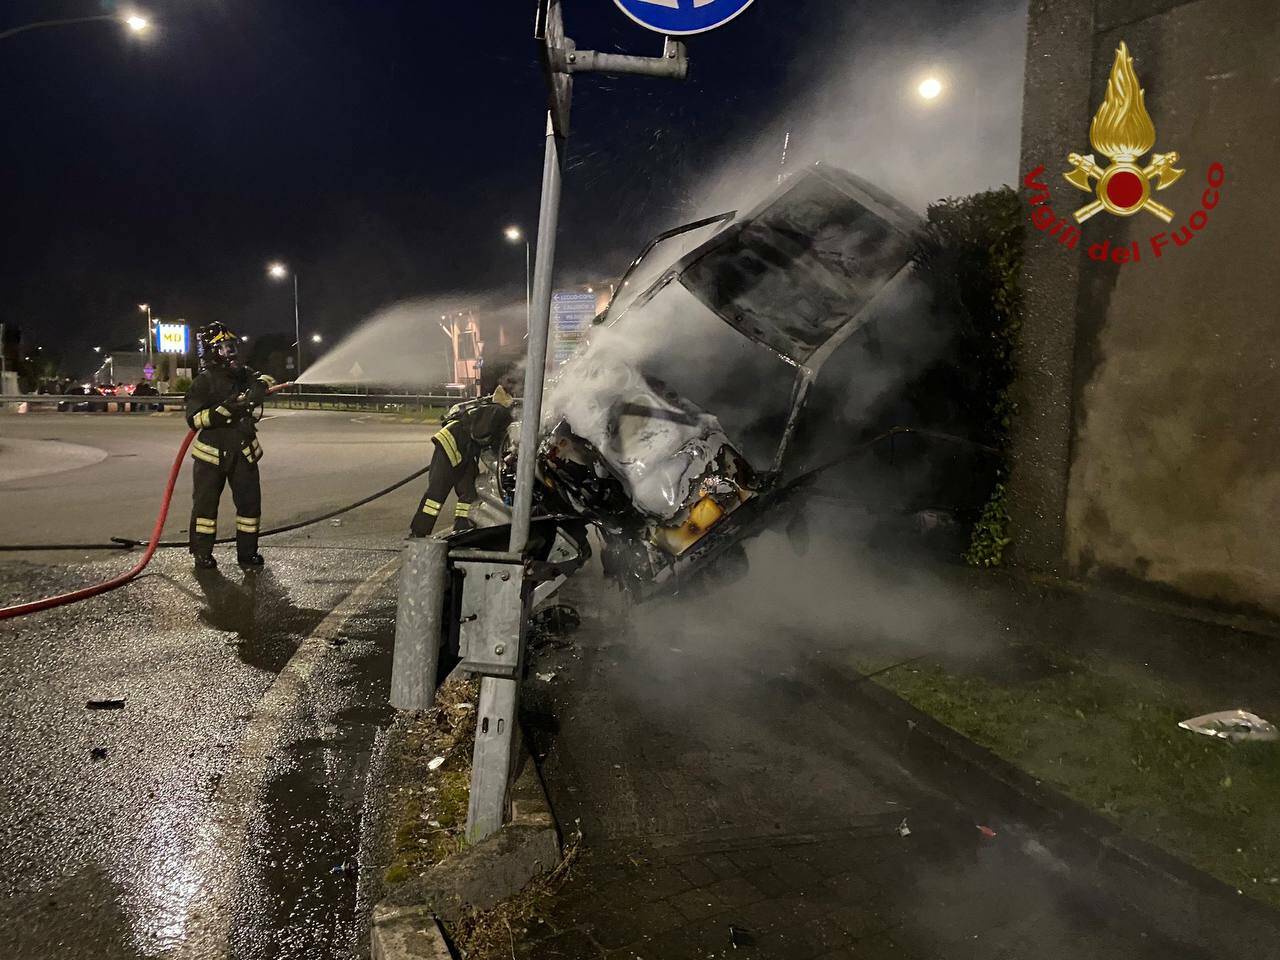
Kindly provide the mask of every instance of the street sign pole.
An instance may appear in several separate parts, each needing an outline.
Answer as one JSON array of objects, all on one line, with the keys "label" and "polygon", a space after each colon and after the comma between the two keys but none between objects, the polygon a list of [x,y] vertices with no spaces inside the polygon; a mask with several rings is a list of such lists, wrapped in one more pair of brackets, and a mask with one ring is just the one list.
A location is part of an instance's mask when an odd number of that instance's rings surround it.
[{"label": "street sign pole", "polygon": [[[684,80],[689,65],[683,44],[666,37],[662,57],[642,57],[582,51],[564,33],[560,0],[540,0],[534,36],[542,41],[544,65],[551,94],[547,115],[542,191],[534,265],[520,437],[516,473],[517,478],[508,554],[522,554],[528,544],[539,429],[541,418],[564,151],[568,132],[574,73],[591,72],[646,75]],[[475,842],[495,833],[505,821],[509,785],[514,763],[520,677],[518,669],[514,678],[486,676],[481,681],[467,829],[468,840]],[[515,662],[524,666],[524,623],[507,641],[520,651]]]}]

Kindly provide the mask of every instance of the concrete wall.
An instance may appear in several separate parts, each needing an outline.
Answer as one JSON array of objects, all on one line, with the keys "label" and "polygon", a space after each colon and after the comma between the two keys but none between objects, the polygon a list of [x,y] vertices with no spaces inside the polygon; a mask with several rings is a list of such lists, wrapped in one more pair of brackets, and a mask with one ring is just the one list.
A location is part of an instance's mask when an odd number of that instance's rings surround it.
[{"label": "concrete wall", "polygon": [[[1043,163],[1056,214],[1064,216],[1089,198],[1061,180],[1067,152],[1088,153],[1088,122],[1102,100],[1116,45],[1128,42],[1157,132],[1156,151],[1178,150],[1186,176],[1156,198],[1176,210],[1169,226],[1144,211],[1128,219],[1102,214],[1085,223],[1080,248],[1071,252],[1030,228],[1025,280],[1028,312],[1021,351],[1020,420],[1015,439],[1011,503],[1018,536],[1015,562],[1085,576],[1116,576],[1154,584],[1203,600],[1280,612],[1280,265],[1280,5],[1273,0],[1109,0],[1053,0],[1030,7],[1022,160],[1023,173]],[[1153,234],[1175,232],[1200,205],[1207,170],[1215,161],[1226,169],[1220,202],[1191,242],[1156,259],[1148,241]],[[1086,247],[1101,240],[1142,245],[1143,262],[1119,265],[1088,260]]]}]

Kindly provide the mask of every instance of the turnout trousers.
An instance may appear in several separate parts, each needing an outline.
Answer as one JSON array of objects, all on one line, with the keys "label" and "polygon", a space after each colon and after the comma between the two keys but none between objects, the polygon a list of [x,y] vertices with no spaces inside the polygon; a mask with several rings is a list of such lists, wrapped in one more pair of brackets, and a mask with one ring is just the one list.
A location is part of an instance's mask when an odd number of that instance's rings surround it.
[{"label": "turnout trousers", "polygon": [[444,446],[437,440],[433,439],[434,451],[429,470],[427,488],[411,523],[410,533],[411,537],[425,537],[432,533],[442,506],[451,489],[455,492],[456,498],[454,531],[472,529],[476,525],[470,518],[471,505],[476,498],[477,461],[474,457],[461,459],[457,465],[453,464]]},{"label": "turnout trousers", "polygon": [[236,511],[237,553],[240,559],[248,558],[257,552],[261,511],[261,494],[258,465],[238,454],[223,456],[223,463],[215,464],[199,459],[192,460],[193,506],[190,529],[190,552],[197,556],[211,556],[216,536],[216,525],[219,503],[224,486],[229,483]]}]

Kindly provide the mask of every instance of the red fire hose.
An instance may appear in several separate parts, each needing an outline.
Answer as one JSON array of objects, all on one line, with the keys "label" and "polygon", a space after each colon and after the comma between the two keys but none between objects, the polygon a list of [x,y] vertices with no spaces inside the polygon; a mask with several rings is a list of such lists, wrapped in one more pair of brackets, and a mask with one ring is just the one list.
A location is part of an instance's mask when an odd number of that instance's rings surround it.
[{"label": "red fire hose", "polygon": [[184,439],[171,467],[160,510],[144,553],[137,564],[128,571],[107,581],[67,593],[6,607],[0,609],[0,620],[17,617],[86,599],[121,587],[138,576],[148,564],[158,546],[166,520],[177,479],[186,453],[196,434],[196,430],[190,430]]},{"label": "red fire hose", "polygon": [[[133,580],[145,569],[159,545],[178,477],[187,451],[198,432],[193,429],[188,431],[175,457],[169,475],[160,510],[144,553],[137,564],[127,572],[101,583],[66,593],[29,602],[0,608],[0,620],[13,618],[83,600],[118,588]],[[269,395],[292,384],[287,383],[274,386],[268,390]]]}]

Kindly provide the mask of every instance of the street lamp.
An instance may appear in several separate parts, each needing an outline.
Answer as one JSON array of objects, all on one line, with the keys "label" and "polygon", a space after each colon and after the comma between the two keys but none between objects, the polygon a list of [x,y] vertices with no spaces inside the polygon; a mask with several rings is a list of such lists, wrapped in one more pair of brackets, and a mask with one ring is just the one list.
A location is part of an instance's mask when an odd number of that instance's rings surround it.
[{"label": "street lamp", "polygon": [[[301,354],[300,317],[298,283],[298,276],[296,271],[292,272],[295,314],[295,342],[297,370],[295,375],[300,377],[302,371]],[[268,264],[267,273],[272,279],[281,280],[289,276],[290,272],[284,263],[276,261]]]},{"label": "street lamp", "polygon": [[36,21],[0,32],[0,40],[6,39],[17,34],[37,29],[58,27],[93,22],[113,22],[123,24],[131,33],[138,35],[146,32],[151,26],[149,19],[137,13],[132,13],[127,15],[113,14],[96,15]]},{"label": "street lamp", "polygon": [[941,80],[937,77],[931,75],[921,80],[917,87],[917,93],[924,101],[932,101],[939,97],[943,90],[943,85]]},{"label": "street lamp", "polygon": [[526,256],[526,337],[530,318],[531,288],[530,253],[530,244],[519,227],[515,225],[509,225],[503,230],[503,235],[508,242],[515,244],[524,241]]},{"label": "street lamp", "polygon": [[322,337],[319,333],[311,335],[311,342],[318,344],[322,342]]},{"label": "street lamp", "polygon": [[149,303],[138,304],[140,311],[144,311],[147,316],[147,327],[146,340],[148,361],[154,364],[154,355],[151,348],[153,329],[152,318]]},{"label": "street lamp", "polygon": [[100,354],[101,350],[101,346],[95,346],[91,349],[97,354]]}]

